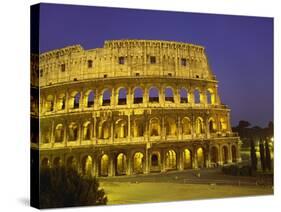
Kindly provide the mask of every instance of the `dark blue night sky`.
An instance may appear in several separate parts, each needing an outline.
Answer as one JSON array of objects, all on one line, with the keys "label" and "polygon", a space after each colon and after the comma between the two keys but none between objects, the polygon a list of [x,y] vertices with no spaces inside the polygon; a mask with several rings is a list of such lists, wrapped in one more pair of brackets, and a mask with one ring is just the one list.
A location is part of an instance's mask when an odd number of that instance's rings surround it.
[{"label": "dark blue night sky", "polygon": [[135,10],[95,7],[48,4],[41,4],[40,24],[40,52],[44,52],[50,50],[63,47],[68,45],[81,44],[85,49],[102,47],[104,40],[125,39],[145,39],[172,40],[197,44],[205,46],[212,69],[214,73],[219,81],[219,92],[222,103],[226,104],[232,108],[232,125],[236,125],[241,119],[249,121],[253,125],[266,126],[269,121],[273,120],[273,18],[238,16],[231,16],[173,12],[169,12],[146,10]]}]

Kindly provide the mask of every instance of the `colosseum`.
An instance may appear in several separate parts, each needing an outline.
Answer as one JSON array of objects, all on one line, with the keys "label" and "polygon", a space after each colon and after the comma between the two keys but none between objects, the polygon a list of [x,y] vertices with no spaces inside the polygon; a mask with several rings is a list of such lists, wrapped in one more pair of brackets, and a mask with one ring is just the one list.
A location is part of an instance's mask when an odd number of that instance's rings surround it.
[{"label": "colosseum", "polygon": [[[218,92],[218,82],[209,65],[207,56],[203,46],[180,42],[151,40],[113,40],[105,42],[102,48],[84,50],[79,44],[39,54],[39,67],[33,68],[39,70],[38,79],[40,97],[39,105],[40,125],[40,130],[38,141],[33,144],[33,148],[38,148],[40,153],[40,167],[50,167],[65,166],[77,169],[80,173],[98,176],[111,176],[145,174],[156,172],[166,172],[172,170],[182,171],[187,169],[210,168],[240,162],[240,140],[237,134],[232,132],[230,121],[230,108],[221,102]],[[32,104],[33,112],[36,105]]]}]

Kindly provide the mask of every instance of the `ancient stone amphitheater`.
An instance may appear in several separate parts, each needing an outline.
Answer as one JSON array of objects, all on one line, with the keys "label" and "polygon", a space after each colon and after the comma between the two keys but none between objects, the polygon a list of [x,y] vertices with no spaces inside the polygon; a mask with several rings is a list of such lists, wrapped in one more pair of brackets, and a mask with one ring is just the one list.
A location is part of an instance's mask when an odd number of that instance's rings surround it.
[{"label": "ancient stone amphitheater", "polygon": [[[204,47],[186,43],[168,41],[148,40],[113,40],[105,42],[103,48],[85,50],[79,45],[72,46],[43,53],[39,55],[39,81],[34,83],[39,83],[40,95],[40,104],[39,108],[40,122],[39,141],[33,143],[33,148],[39,148],[41,167],[47,166],[54,167],[63,165],[74,168],[83,173],[98,176],[114,176],[121,175],[146,174],[153,172],[161,172],[218,166],[230,163],[236,163],[241,160],[239,149],[240,141],[238,135],[232,132],[230,122],[230,109],[220,101],[216,77],[210,69]],[[37,106],[32,104],[32,109]]]}]

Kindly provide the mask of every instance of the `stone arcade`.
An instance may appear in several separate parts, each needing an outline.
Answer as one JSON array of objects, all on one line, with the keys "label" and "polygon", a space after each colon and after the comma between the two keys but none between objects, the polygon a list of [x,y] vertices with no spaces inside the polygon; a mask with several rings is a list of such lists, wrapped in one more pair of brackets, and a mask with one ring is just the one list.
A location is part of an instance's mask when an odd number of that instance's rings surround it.
[{"label": "stone arcade", "polygon": [[106,41],[103,48],[85,50],[79,45],[72,46],[43,53],[39,56],[40,118],[40,130],[39,141],[37,145],[40,151],[40,165],[53,167],[63,165],[76,168],[82,173],[103,176],[131,175],[135,174],[167,171],[219,166],[224,164],[241,162],[239,140],[238,135],[232,132],[230,122],[230,109],[220,101],[217,86],[218,81],[210,69],[204,47],[186,43],[152,40],[116,40]]}]

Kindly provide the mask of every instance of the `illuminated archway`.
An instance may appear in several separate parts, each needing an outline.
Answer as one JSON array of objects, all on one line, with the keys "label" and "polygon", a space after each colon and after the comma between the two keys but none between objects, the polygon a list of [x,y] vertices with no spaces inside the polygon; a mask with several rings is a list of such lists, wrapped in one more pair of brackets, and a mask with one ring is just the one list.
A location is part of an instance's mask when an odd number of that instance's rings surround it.
[{"label": "illuminated archway", "polygon": [[184,119],[183,117],[182,124],[182,133],[183,135],[187,135],[191,134],[191,122],[189,118],[185,117]]},{"label": "illuminated archway", "polygon": [[72,122],[69,126],[68,141],[77,141],[78,139],[78,129],[79,131],[78,126],[76,123]]},{"label": "illuminated archway", "polygon": [[158,118],[154,118],[150,120],[150,136],[160,136],[160,122]]},{"label": "illuminated archway", "polygon": [[92,173],[92,157],[88,155],[86,157],[85,155],[82,159],[82,174],[84,175],[88,175],[89,177]]},{"label": "illuminated archway", "polygon": [[201,117],[198,117],[196,120],[196,134],[203,134],[204,133],[204,129],[203,120]]},{"label": "illuminated archway", "polygon": [[56,127],[55,132],[55,141],[56,143],[61,142],[63,141],[64,137],[64,129],[62,124],[58,124]]},{"label": "illuminated archway", "polygon": [[111,126],[109,121],[104,121],[100,123],[99,128],[99,138],[102,139],[109,139],[111,135]]},{"label": "illuminated archway", "polygon": [[143,173],[144,167],[144,157],[143,153],[140,152],[136,152],[134,155],[133,160],[133,172],[137,174],[142,173]]},{"label": "illuminated archway", "polygon": [[167,117],[165,128],[166,126],[166,135],[169,136],[175,136],[177,133],[177,127],[175,119],[169,117],[168,119]]},{"label": "illuminated archway", "polygon": [[144,132],[143,120],[141,119],[135,119],[133,122],[132,131],[133,137],[139,137],[143,136]]},{"label": "illuminated archway", "polygon": [[222,161],[224,164],[228,163],[228,147],[227,146],[223,146],[222,149]]},{"label": "illuminated archway", "polygon": [[100,176],[108,176],[109,168],[109,159],[108,155],[104,154],[101,158],[100,163]]},{"label": "illuminated archway", "polygon": [[205,167],[205,158],[204,151],[202,147],[199,147],[197,150],[197,164],[198,168],[202,168]]},{"label": "illuminated archway", "polygon": [[115,126],[115,138],[126,138],[127,136],[127,122],[125,120],[119,119],[120,120],[116,121]]},{"label": "illuminated archway", "polygon": [[191,151],[188,149],[184,149],[183,154],[183,159],[184,169],[191,169],[192,167],[192,158]]},{"label": "illuminated archway", "polygon": [[116,159],[117,160],[116,163],[116,175],[125,175],[126,173],[127,166],[126,162],[126,158],[125,154],[121,153],[119,153]]},{"label": "illuminated archway", "polygon": [[84,123],[83,126],[83,140],[90,140],[91,138],[91,133],[90,129],[91,125],[89,121],[88,121]]},{"label": "illuminated archway", "polygon": [[168,150],[170,151],[166,152],[165,162],[165,166],[167,170],[171,169],[175,169],[177,168],[176,153],[174,150]]}]

